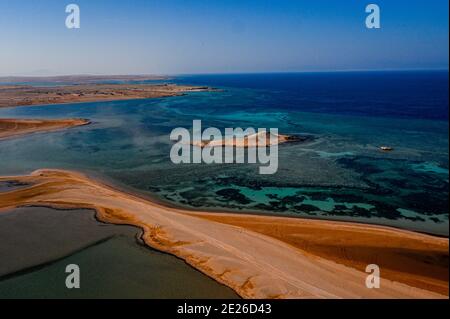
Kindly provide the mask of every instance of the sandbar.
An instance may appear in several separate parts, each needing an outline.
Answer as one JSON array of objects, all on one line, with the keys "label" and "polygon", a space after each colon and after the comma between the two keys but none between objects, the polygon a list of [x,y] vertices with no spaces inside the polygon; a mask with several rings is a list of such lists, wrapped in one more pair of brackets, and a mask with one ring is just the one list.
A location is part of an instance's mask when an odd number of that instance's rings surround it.
[{"label": "sandbar", "polygon": [[[117,224],[126,224],[141,227],[144,232],[142,237],[145,243],[154,248],[177,256],[207,275],[231,288],[244,298],[448,298],[448,281],[440,277],[441,272],[448,267],[448,239],[385,227],[342,222],[314,221],[284,217],[270,217],[242,215],[233,220],[234,215],[196,212],[169,207],[135,195],[127,193],[77,172],[45,169],[36,171],[29,175],[0,177],[0,181],[14,180],[28,185],[9,192],[0,193],[0,211],[22,206],[37,205],[58,208],[86,208],[95,209],[100,220]],[[344,256],[362,263],[364,252],[369,257],[373,252],[378,262],[384,263],[384,258],[398,259],[392,262],[396,267],[397,277],[390,279],[381,273],[381,288],[369,290],[365,285],[366,275],[358,265],[347,264],[338,258]],[[410,270],[413,266],[405,265],[405,260],[414,262],[425,270]],[[333,243],[335,247],[326,247],[326,243]],[[360,250],[348,248],[360,246]],[[342,254],[332,251],[341,249]],[[438,261],[429,257],[434,254]],[[258,223],[266,224],[260,227]]]},{"label": "sandbar", "polygon": [[66,119],[46,120],[40,119],[0,119],[0,140],[5,138],[22,136],[23,135],[40,132],[46,132],[60,130],[69,128],[73,127],[82,126],[90,124],[90,121],[85,119]]}]

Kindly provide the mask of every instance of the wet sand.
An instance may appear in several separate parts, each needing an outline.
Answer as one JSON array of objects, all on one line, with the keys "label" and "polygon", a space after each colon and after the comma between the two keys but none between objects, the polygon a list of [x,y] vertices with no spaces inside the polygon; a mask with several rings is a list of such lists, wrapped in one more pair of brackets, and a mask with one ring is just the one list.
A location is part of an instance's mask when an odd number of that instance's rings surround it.
[{"label": "wet sand", "polygon": [[[199,272],[175,257],[151,249],[144,245],[139,238],[142,232],[139,228],[130,226],[106,224],[98,221],[94,218],[95,213],[91,210],[58,210],[41,207],[24,207],[0,213],[0,298],[234,298],[238,297],[231,289],[218,283]],[[81,288],[70,290],[65,287],[66,266],[73,263],[80,267],[81,275]]]},{"label": "wet sand", "polygon": [[[228,214],[195,213],[165,206],[125,193],[78,173],[58,170],[38,170],[28,176],[2,177],[0,181],[13,180],[34,185],[0,194],[0,209],[10,209],[23,205],[42,205],[51,207],[90,208],[96,210],[98,218],[106,222],[139,226],[144,230],[143,238],[146,244],[154,248],[178,256],[197,269],[233,289],[241,296],[247,298],[448,298],[448,278],[440,278],[444,269],[448,270],[448,239],[384,227],[323,221],[294,220],[290,218],[241,215],[237,220]],[[366,289],[365,282],[367,274],[360,270],[364,261],[364,254],[377,256],[377,261],[389,268],[390,273],[382,271],[381,289]],[[421,267],[423,271],[404,264],[405,260]],[[355,265],[348,262],[355,255]],[[389,263],[384,260],[391,259]]]},{"label": "wet sand", "polygon": [[32,133],[47,132],[65,129],[73,127],[86,125],[90,124],[90,121],[85,119],[62,119],[52,120],[30,119],[0,119],[0,139],[12,137],[16,137]]},{"label": "wet sand", "polygon": [[190,92],[208,91],[212,88],[170,84],[87,84],[60,86],[38,87],[22,85],[8,85],[0,86],[0,107],[28,106],[35,105],[61,104],[72,103],[125,100],[136,99],[157,98],[177,96]]}]

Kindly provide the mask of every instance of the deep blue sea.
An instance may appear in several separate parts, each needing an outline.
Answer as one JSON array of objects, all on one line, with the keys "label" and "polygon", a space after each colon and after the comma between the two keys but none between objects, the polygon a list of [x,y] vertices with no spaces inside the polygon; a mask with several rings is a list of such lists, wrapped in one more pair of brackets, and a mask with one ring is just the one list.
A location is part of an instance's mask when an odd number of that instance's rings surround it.
[{"label": "deep blue sea", "polygon": [[379,72],[305,73],[240,74],[216,75],[203,75],[185,76],[177,78],[176,82],[204,85],[205,84],[216,87],[248,88],[269,91],[277,100],[276,107],[284,110],[349,115],[379,116],[384,117],[448,120],[448,71],[430,71],[414,72],[410,71],[398,72]]},{"label": "deep blue sea", "polygon": [[[263,74],[190,75],[174,77],[166,82],[216,87],[221,90],[210,92],[195,92],[172,98],[12,108],[0,109],[0,117],[52,118],[79,117],[92,119],[93,125],[58,132],[32,135],[0,142],[0,174],[22,174],[42,167],[75,169],[99,175],[116,183],[180,206],[211,211],[255,212],[313,218],[359,221],[393,226],[445,235],[449,232],[448,215],[449,170],[448,71],[366,72]],[[307,141],[279,146],[279,171],[273,175],[258,175],[258,164],[192,164],[174,165],[168,157],[173,143],[168,137],[174,127],[191,128],[193,119],[201,119],[204,127],[253,127],[278,128],[280,133],[308,136]],[[381,152],[381,145],[392,146],[393,152]]]}]

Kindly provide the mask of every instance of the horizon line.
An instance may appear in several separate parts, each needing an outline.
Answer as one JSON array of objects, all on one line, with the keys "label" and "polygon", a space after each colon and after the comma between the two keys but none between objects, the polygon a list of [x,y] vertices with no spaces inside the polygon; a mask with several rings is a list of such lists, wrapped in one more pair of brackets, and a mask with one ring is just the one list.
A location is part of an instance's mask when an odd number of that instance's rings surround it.
[{"label": "horizon line", "polygon": [[102,73],[82,73],[42,75],[28,75],[24,74],[18,75],[0,75],[0,78],[23,78],[21,77],[36,78],[65,77],[72,76],[106,76],[110,77],[119,76],[143,76],[162,77],[179,76],[202,75],[233,75],[256,74],[278,74],[321,73],[352,73],[385,72],[419,72],[434,71],[449,72],[449,67],[444,68],[397,68],[375,69],[352,69],[330,70],[319,70],[275,71],[251,71],[212,72],[205,72],[183,73],[108,73],[110,74]]}]

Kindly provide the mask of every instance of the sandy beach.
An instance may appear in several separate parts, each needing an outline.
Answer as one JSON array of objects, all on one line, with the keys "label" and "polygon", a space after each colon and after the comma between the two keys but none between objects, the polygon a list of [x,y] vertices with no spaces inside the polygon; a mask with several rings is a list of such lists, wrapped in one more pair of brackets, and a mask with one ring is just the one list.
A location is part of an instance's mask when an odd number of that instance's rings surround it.
[{"label": "sandy beach", "polygon": [[46,132],[60,130],[78,126],[81,126],[90,124],[90,121],[85,119],[62,119],[52,120],[30,119],[0,119],[0,139],[20,136],[33,133],[42,132]]},{"label": "sandy beach", "polygon": [[[231,288],[244,298],[448,298],[448,239],[385,227],[351,223],[306,220],[289,218],[192,212],[168,207],[119,190],[79,173],[59,170],[38,170],[27,176],[0,177],[0,182],[13,181],[24,185],[11,191],[0,193],[0,211],[22,206],[37,205],[52,207],[96,209],[99,219],[106,222],[139,226],[144,230],[143,238],[146,244],[159,250],[178,256],[197,269]],[[362,271],[368,262],[380,264],[381,270],[381,289],[368,289],[365,285],[366,273]]]},{"label": "sandy beach", "polygon": [[231,214],[193,214],[199,217],[244,228],[278,239],[295,247],[304,252],[330,260],[364,272],[367,265],[374,263],[380,266],[384,278],[444,294],[448,294],[448,240],[401,230],[387,227],[345,222],[338,222],[306,219],[266,216]]}]

